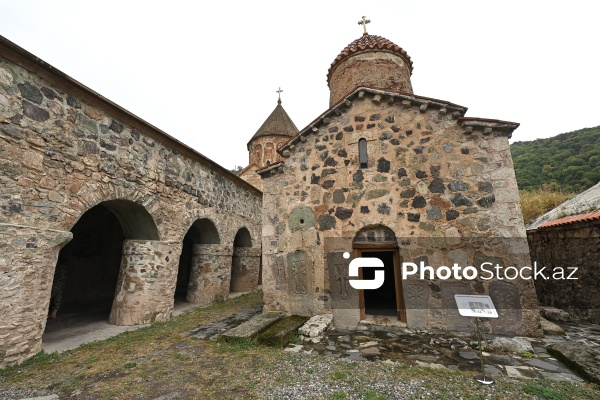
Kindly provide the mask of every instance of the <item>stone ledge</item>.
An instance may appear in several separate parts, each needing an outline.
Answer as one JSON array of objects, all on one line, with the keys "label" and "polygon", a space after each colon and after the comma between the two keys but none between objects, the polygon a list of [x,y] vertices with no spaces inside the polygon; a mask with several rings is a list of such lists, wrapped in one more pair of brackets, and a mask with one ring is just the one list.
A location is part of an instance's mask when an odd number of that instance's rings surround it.
[{"label": "stone ledge", "polygon": [[561,343],[553,344],[547,347],[547,351],[557,359],[577,372],[584,378],[589,381],[596,384],[600,384],[600,353],[580,342],[576,342],[574,343]]},{"label": "stone ledge", "polygon": [[231,329],[221,335],[220,340],[228,341],[238,339],[250,339],[257,336],[276,322],[284,318],[285,314],[286,313],[271,311],[256,316],[234,328]]}]

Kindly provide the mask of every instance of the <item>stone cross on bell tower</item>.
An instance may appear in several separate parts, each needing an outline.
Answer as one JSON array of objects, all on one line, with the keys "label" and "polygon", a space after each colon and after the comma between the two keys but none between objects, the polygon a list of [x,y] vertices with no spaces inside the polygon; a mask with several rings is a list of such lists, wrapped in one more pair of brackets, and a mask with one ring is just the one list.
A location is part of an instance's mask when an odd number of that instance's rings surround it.
[{"label": "stone cross on bell tower", "polygon": [[279,88],[276,92],[277,94],[278,92],[278,104],[281,104],[281,94],[283,91],[280,87]]},{"label": "stone cross on bell tower", "polygon": [[370,23],[371,21],[365,18],[367,17],[363,16],[362,15],[362,19],[358,22],[359,25],[363,25],[364,31],[363,36],[368,35],[366,28],[366,25]]}]

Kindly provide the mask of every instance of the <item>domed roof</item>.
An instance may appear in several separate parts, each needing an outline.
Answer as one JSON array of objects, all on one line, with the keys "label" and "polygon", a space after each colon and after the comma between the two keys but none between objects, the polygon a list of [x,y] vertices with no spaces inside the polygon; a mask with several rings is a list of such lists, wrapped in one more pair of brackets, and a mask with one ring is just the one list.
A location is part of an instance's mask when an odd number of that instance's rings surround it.
[{"label": "domed roof", "polygon": [[380,36],[365,34],[360,38],[355,40],[343,49],[333,62],[328,70],[327,79],[328,85],[332,73],[336,67],[348,58],[358,53],[373,51],[378,51],[387,52],[398,55],[406,59],[410,71],[412,74],[413,64],[410,57],[405,50],[387,39]]}]

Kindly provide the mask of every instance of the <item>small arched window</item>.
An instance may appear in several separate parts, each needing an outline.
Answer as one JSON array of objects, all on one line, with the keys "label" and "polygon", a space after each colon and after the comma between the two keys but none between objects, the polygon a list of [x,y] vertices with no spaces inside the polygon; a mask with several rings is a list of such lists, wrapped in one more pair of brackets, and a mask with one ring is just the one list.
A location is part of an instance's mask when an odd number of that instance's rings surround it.
[{"label": "small arched window", "polygon": [[367,168],[368,160],[367,147],[367,143],[366,139],[362,138],[361,138],[358,143],[359,149],[359,158],[360,168]]}]

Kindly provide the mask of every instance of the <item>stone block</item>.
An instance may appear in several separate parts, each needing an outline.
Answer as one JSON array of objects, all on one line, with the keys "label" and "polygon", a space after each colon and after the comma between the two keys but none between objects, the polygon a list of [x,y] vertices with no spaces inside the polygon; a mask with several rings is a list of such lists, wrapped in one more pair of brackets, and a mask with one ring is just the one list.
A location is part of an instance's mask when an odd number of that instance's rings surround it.
[{"label": "stone block", "polygon": [[220,340],[228,341],[238,339],[251,339],[256,337],[270,326],[285,317],[285,313],[281,312],[271,311],[253,317],[249,320],[227,331],[221,335]]},{"label": "stone block", "polygon": [[292,315],[276,322],[258,335],[258,342],[266,345],[283,347],[287,345],[293,337],[298,333],[298,329],[304,325],[308,318],[304,316]]}]

